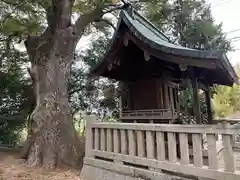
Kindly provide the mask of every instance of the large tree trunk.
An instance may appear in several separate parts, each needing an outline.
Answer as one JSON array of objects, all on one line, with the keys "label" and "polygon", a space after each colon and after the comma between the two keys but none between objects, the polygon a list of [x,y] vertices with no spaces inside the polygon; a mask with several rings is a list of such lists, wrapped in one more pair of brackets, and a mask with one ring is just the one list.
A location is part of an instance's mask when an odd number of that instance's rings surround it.
[{"label": "large tree trunk", "polygon": [[25,156],[29,164],[36,165],[42,165],[47,168],[54,168],[59,165],[66,165],[75,166],[80,165],[84,149],[82,146],[85,142],[79,139],[73,125],[68,98],[68,81],[70,76],[70,72],[74,51],[77,43],[89,23],[99,21],[106,12],[111,12],[122,7],[117,6],[104,12],[105,5],[99,6],[79,16],[74,25],[71,23],[72,9],[75,0],[52,0],[50,5],[46,9],[46,13],[48,28],[41,36],[33,37],[31,35],[25,43],[26,47],[32,66],[29,71],[33,81],[36,99],[36,107],[31,115],[31,131],[25,148],[26,156]]},{"label": "large tree trunk", "polygon": [[78,166],[83,156],[83,151],[80,143],[81,143],[74,128],[68,98],[68,80],[70,76],[71,63],[73,58],[74,51],[76,46],[77,40],[71,27],[58,30],[56,32],[46,31],[42,36],[34,37],[30,37],[25,43],[32,66],[29,71],[33,81],[34,88],[36,99],[36,107],[31,116],[32,120],[31,129],[31,134],[28,140],[27,156],[26,157],[28,163],[34,166],[38,165],[42,165],[47,168],[54,168],[59,165]]}]

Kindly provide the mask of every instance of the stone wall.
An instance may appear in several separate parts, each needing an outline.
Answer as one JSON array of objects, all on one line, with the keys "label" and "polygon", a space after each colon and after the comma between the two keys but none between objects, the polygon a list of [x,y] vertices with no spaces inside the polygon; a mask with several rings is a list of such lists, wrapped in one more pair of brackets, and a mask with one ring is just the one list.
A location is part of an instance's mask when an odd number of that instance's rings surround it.
[{"label": "stone wall", "polygon": [[[151,177],[144,177],[140,174],[145,174],[143,173],[139,173],[134,177],[133,177],[126,173],[122,172],[123,173],[116,172],[88,165],[84,164],[81,174],[80,179],[83,180],[191,180],[193,179],[182,178],[184,177],[179,177],[172,175],[168,175],[168,174],[151,171]],[[133,167],[128,167],[131,168]]]}]

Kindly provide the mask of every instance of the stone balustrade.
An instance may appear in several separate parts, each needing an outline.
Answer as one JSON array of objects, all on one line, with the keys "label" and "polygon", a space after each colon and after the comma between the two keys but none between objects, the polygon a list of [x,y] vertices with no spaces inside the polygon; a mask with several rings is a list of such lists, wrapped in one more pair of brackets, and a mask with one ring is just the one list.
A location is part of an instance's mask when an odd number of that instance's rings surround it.
[{"label": "stone balustrade", "polygon": [[[224,125],[186,125],[164,124],[123,123],[117,123],[97,122],[93,116],[87,116],[86,139],[86,156],[84,160],[84,164],[136,177],[142,177],[149,178],[153,172],[176,174],[181,174],[181,176],[192,176],[200,178],[206,178],[216,180],[235,180],[240,179],[240,172],[236,170],[232,139],[235,134],[240,134],[240,130],[236,128]],[[221,168],[218,163],[217,152],[217,135],[221,135],[221,139],[223,155],[224,168]],[[202,139],[204,135],[207,140],[207,149],[203,150]],[[207,152],[207,163],[204,163],[204,156]],[[189,135],[191,138],[191,149],[189,143]]]}]

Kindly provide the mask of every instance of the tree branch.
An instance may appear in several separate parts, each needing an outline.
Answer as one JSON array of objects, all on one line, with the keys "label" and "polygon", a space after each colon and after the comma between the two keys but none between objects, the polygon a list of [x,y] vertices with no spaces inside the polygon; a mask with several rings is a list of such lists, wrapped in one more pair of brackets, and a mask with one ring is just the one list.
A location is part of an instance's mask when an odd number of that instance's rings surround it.
[{"label": "tree branch", "polygon": [[100,21],[104,22],[108,25],[111,26],[115,31],[116,29],[116,28],[109,20],[105,19],[102,18]]},{"label": "tree branch", "polygon": [[[97,22],[102,21],[102,16],[105,14],[110,13],[114,11],[124,9],[130,5],[128,4],[121,5],[119,4],[111,4],[113,5],[108,5],[106,8],[102,7],[102,9],[100,9],[98,8],[88,13],[86,13],[80,16],[79,17],[76,22],[74,26],[75,32],[80,38],[82,35],[87,25],[91,23],[92,22]],[[106,23],[110,25],[109,22],[107,22],[104,20]],[[110,26],[114,27],[114,29],[116,28],[112,25]]]},{"label": "tree branch", "polygon": [[49,6],[49,8],[47,8],[47,18],[49,27],[54,31],[57,29],[63,29],[69,27],[71,24],[72,8],[74,1],[75,0],[52,0],[52,6]]},{"label": "tree branch", "polygon": [[110,8],[106,8],[108,9],[104,11],[104,14],[110,13],[114,11],[123,9],[127,8],[130,4],[125,3],[124,5],[121,5],[117,4],[112,6],[114,7]]},{"label": "tree branch", "polygon": [[104,14],[101,9],[96,9],[94,10],[79,16],[74,26],[73,27],[74,30],[77,36],[81,37],[81,36],[83,33],[86,27],[87,26],[92,22],[99,21]]}]

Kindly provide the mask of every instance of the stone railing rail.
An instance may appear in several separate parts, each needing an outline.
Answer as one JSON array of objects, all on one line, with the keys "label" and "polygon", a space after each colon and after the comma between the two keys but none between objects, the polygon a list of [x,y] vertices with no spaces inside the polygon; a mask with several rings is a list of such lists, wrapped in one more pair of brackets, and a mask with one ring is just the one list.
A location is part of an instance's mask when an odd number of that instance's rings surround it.
[{"label": "stone railing rail", "polygon": [[[85,164],[101,168],[134,176],[150,178],[153,172],[167,172],[217,180],[235,180],[240,179],[240,172],[236,170],[234,153],[232,145],[232,136],[240,133],[240,129],[231,127],[226,124],[220,125],[183,125],[127,123],[111,123],[97,122],[95,116],[87,116],[86,119],[87,123],[86,130],[86,155],[84,161]],[[224,162],[224,168],[220,168],[218,164],[216,138],[219,133],[222,137],[222,139]],[[203,163],[202,137],[204,134],[207,138],[207,163]],[[192,148],[193,153],[189,154],[189,136],[191,136]]]},{"label": "stone railing rail", "polygon": [[[226,123],[231,124],[234,129],[239,129],[240,131],[240,119],[232,118],[225,118],[221,119],[214,119],[213,122],[215,124],[222,124]],[[240,134],[239,132],[237,133],[233,136],[233,147],[236,149],[240,150]]]}]

